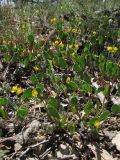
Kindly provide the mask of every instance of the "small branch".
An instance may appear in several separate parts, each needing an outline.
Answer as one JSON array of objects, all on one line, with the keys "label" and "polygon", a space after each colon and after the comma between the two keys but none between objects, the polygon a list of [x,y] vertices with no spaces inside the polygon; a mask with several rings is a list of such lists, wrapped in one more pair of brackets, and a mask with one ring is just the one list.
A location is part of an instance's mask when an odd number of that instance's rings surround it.
[{"label": "small branch", "polygon": [[44,140],[41,142],[30,146],[20,155],[20,159],[21,158],[32,149],[33,149],[38,146],[42,144],[46,143],[50,140]]},{"label": "small branch", "polygon": [[47,156],[51,149],[51,147],[47,149],[44,153],[39,156],[40,159],[43,159]]}]

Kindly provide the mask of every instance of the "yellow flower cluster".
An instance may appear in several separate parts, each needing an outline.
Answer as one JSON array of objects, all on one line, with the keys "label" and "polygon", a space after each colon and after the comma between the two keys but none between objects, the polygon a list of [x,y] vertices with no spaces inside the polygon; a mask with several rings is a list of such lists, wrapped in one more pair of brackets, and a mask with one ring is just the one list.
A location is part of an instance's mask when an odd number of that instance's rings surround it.
[{"label": "yellow flower cluster", "polygon": [[15,91],[17,95],[19,95],[23,93],[23,91],[22,87],[18,87],[17,85],[14,85],[11,90],[14,94]]},{"label": "yellow flower cluster", "polygon": [[109,52],[116,53],[118,50],[118,48],[114,46],[115,47],[109,46],[105,49]]},{"label": "yellow flower cluster", "polygon": [[64,44],[63,43],[58,41],[57,39],[55,42],[53,42],[52,46],[55,47],[56,46],[60,46],[62,49],[64,46]]},{"label": "yellow flower cluster", "polygon": [[97,129],[100,125],[100,121],[98,120],[96,120],[94,124],[94,125]]},{"label": "yellow flower cluster", "polygon": [[22,24],[22,28],[23,30],[26,29],[26,24]]},{"label": "yellow flower cluster", "polygon": [[73,33],[77,33],[78,30],[74,28],[71,30]]},{"label": "yellow flower cluster", "polygon": [[37,72],[39,69],[37,66],[34,66],[33,69]]},{"label": "yellow flower cluster", "polygon": [[32,95],[33,97],[37,97],[38,95],[38,91],[35,89],[32,90]]},{"label": "yellow flower cluster", "polygon": [[67,31],[65,32],[70,33],[68,32],[77,33],[78,31],[78,30],[74,28],[72,29],[69,28],[65,30]]},{"label": "yellow flower cluster", "polygon": [[94,31],[92,33],[95,37],[97,33],[98,32]]},{"label": "yellow flower cluster", "polygon": [[71,80],[71,78],[69,77],[66,78],[66,83],[69,84]]},{"label": "yellow flower cluster", "polygon": [[72,48],[78,49],[79,47],[79,45],[77,44],[73,44],[75,45],[70,44],[68,47],[70,49],[74,49]]},{"label": "yellow flower cluster", "polygon": [[51,21],[51,23],[56,23],[57,22],[57,18],[53,18],[49,21]]},{"label": "yellow flower cluster", "polygon": [[39,10],[35,10],[35,14],[37,15],[41,12]]}]

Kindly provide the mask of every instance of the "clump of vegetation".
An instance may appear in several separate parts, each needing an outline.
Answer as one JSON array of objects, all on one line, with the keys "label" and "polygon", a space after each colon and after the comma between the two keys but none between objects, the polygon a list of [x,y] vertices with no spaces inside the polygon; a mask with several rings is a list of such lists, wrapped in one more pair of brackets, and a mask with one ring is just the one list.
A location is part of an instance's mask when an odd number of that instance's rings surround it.
[{"label": "clump of vegetation", "polygon": [[[72,136],[77,132],[82,136],[84,132],[88,134],[88,141],[89,139],[89,134],[97,137],[104,127],[104,122],[106,122],[108,117],[119,115],[120,109],[120,103],[113,103],[112,97],[120,97],[120,63],[119,59],[120,53],[120,30],[119,17],[120,11],[116,8],[107,8],[107,4],[97,3],[85,5],[82,1],[75,1],[62,1],[56,4],[51,5],[50,3],[30,4],[21,8],[1,7],[1,18],[0,27],[1,31],[0,48],[0,81],[0,117],[5,123],[9,123],[10,120],[13,120],[14,127],[12,134],[16,134],[19,127],[23,128],[28,122],[31,122],[31,118],[40,120],[41,116],[45,117],[49,127],[45,129],[46,135],[57,134],[62,137],[62,133]],[[6,129],[2,125],[0,132],[2,138],[11,136],[10,130],[6,136]],[[11,156],[12,150],[8,151],[10,149],[3,149],[0,155],[2,158],[6,154]],[[100,5],[102,11],[97,12],[98,5]],[[17,152],[12,156],[17,158]],[[88,5],[92,9],[88,10]],[[112,7],[112,1],[110,1],[111,5]],[[42,102],[44,105],[41,107]]]}]

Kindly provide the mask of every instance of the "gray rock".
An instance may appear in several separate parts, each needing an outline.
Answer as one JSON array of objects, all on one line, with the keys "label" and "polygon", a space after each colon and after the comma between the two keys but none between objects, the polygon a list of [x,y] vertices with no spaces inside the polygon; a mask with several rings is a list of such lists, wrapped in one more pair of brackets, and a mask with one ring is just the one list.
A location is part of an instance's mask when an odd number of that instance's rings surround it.
[{"label": "gray rock", "polygon": [[26,160],[38,160],[38,159],[34,157],[32,158],[26,158]]},{"label": "gray rock", "polygon": [[118,151],[120,151],[120,132],[118,132],[114,138],[112,140],[112,144],[115,144]]}]

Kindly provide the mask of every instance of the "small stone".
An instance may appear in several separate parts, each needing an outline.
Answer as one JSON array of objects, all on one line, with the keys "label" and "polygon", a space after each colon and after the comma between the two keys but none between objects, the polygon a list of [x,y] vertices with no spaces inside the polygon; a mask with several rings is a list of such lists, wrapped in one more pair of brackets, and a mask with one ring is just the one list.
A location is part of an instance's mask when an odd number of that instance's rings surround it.
[{"label": "small stone", "polygon": [[57,153],[57,159],[61,159],[63,156],[63,155],[59,150]]},{"label": "small stone", "polygon": [[69,144],[60,144],[60,148],[59,146],[60,150],[60,152],[64,155],[69,155],[71,151],[71,146],[70,148]]},{"label": "small stone", "polygon": [[115,136],[117,132],[118,131],[104,131],[104,134],[111,139],[114,137],[115,137]]},{"label": "small stone", "polygon": [[79,134],[77,133],[75,133],[72,137],[74,141],[79,141],[80,139],[79,138]]},{"label": "small stone", "polygon": [[35,157],[31,158],[27,158],[24,160],[39,160]]},{"label": "small stone", "polygon": [[19,143],[16,143],[14,146],[14,148],[15,152],[19,151],[22,147]]},{"label": "small stone", "polygon": [[114,138],[112,140],[112,144],[115,144],[118,151],[120,151],[120,132],[118,132]]}]

